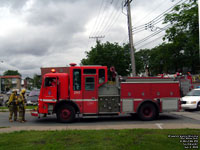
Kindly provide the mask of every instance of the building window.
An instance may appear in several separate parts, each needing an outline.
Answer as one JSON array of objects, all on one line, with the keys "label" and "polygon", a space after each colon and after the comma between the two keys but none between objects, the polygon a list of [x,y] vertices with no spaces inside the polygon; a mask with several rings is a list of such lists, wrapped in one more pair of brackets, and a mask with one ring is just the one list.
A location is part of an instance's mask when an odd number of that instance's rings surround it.
[{"label": "building window", "polygon": [[84,71],[84,74],[96,74],[96,69],[84,69],[83,73]]},{"label": "building window", "polygon": [[2,78],[1,81],[2,84],[5,84],[5,79]]},{"label": "building window", "polygon": [[99,69],[99,84],[101,84],[105,82],[105,69]]},{"label": "building window", "polygon": [[16,84],[17,83],[17,79],[16,78],[12,78],[12,84]]},{"label": "building window", "polygon": [[62,67],[59,71],[61,74],[63,71]]},{"label": "building window", "polygon": [[81,89],[81,69],[74,69],[73,72],[73,90],[76,91],[80,91]]},{"label": "building window", "polygon": [[93,91],[95,88],[95,82],[94,77],[86,77],[85,80],[85,90],[89,91]]}]

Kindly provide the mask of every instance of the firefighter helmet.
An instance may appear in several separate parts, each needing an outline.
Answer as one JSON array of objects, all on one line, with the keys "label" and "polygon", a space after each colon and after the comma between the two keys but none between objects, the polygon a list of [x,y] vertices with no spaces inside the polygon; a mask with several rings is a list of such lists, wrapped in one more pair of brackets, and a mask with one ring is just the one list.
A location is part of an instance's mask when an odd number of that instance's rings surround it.
[{"label": "firefighter helmet", "polygon": [[22,89],[21,92],[21,93],[25,93],[26,91],[26,89]]},{"label": "firefighter helmet", "polygon": [[17,92],[17,89],[12,89],[12,93]]}]

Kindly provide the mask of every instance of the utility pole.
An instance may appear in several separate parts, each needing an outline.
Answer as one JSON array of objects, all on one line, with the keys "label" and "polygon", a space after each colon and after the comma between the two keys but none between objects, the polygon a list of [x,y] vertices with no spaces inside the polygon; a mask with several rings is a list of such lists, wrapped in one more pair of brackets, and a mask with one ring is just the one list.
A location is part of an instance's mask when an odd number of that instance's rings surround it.
[{"label": "utility pole", "polygon": [[104,36],[92,36],[94,37],[89,37],[89,39],[96,39],[96,43],[97,42],[101,41],[98,39],[106,37]]},{"label": "utility pole", "polygon": [[[199,2],[198,6],[198,10],[199,20],[199,29],[200,27],[200,6],[199,8],[200,2],[199,0],[198,4]],[[200,62],[200,29],[199,31],[199,64]]]},{"label": "utility pole", "polygon": [[127,14],[128,26],[129,40],[129,44],[131,57],[131,61],[132,75],[134,77],[136,76],[135,63],[134,49],[133,42],[132,26],[131,13],[130,2],[131,4],[132,0],[126,0],[124,6],[125,7],[126,5],[127,9]]},{"label": "utility pole", "polygon": [[[0,93],[1,95],[2,86],[1,88],[2,83],[1,76],[0,79]],[[3,63],[3,61],[0,61],[0,63]]]}]

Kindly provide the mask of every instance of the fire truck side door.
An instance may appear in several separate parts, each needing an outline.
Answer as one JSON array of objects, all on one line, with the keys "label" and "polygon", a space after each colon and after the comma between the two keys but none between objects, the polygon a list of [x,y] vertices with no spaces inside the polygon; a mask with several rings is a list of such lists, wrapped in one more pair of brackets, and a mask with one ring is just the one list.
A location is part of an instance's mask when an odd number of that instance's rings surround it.
[{"label": "fire truck side door", "polygon": [[98,104],[97,83],[97,75],[84,75],[83,78],[83,107],[84,111],[82,112],[87,113],[97,113],[98,111]]},{"label": "fire truck side door", "polygon": [[43,101],[52,101],[52,102],[57,100],[57,78],[55,77],[49,77],[45,78],[44,88],[43,97]]}]

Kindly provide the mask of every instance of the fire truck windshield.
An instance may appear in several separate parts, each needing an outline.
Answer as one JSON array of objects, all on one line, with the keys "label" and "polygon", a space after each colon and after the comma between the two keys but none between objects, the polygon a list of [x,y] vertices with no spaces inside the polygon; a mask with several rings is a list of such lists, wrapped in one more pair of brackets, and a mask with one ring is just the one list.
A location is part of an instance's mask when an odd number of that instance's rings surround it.
[{"label": "fire truck windshield", "polygon": [[79,69],[74,69],[73,72],[73,90],[76,91],[80,91],[81,89],[81,70]]},{"label": "fire truck windshield", "polygon": [[99,84],[103,84],[101,83],[105,82],[105,70],[103,69],[99,69]]},{"label": "fire truck windshield", "polygon": [[56,78],[54,77],[50,77],[52,78],[49,77],[47,78],[45,78],[45,87],[52,86],[56,86]]}]

